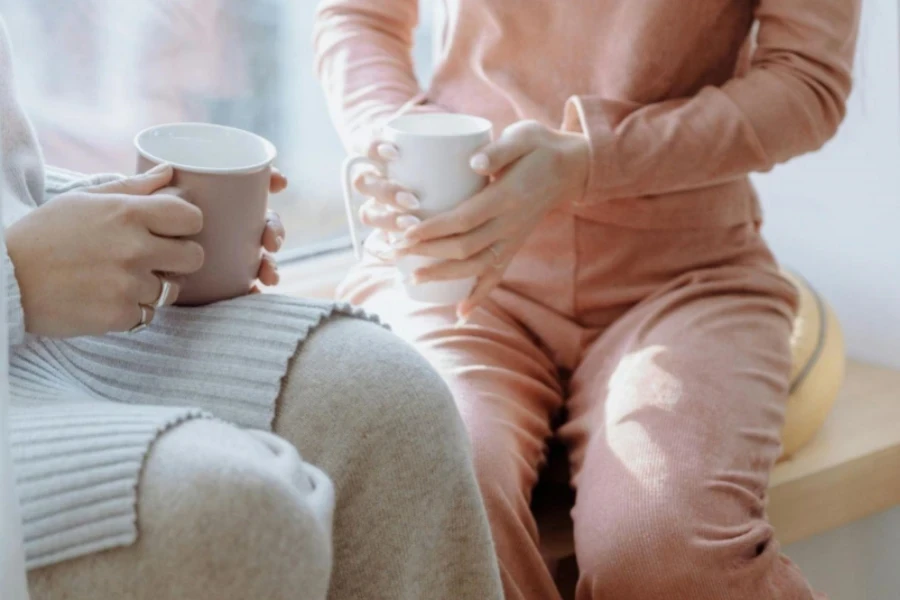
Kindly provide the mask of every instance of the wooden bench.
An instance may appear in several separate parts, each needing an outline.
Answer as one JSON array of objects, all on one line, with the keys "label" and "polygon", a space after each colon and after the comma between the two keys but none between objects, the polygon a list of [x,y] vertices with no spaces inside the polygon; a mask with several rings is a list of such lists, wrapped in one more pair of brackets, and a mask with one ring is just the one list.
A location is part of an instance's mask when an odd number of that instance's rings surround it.
[{"label": "wooden bench", "polygon": [[812,441],[792,458],[780,463],[774,470],[770,484],[769,514],[781,544],[788,544],[846,524],[900,504],[900,372],[850,361],[847,367],[846,379],[834,408],[822,429]]}]

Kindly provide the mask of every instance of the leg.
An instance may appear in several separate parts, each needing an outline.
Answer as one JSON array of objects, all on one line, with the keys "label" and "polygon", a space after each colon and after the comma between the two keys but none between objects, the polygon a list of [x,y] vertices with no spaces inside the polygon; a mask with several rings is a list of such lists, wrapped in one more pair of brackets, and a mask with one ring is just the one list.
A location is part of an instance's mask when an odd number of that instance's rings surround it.
[{"label": "leg", "polygon": [[772,271],[746,267],[724,267],[683,278],[624,317],[591,347],[574,377],[570,421],[561,432],[571,447],[577,497],[574,517],[577,555],[582,576],[576,596],[581,600],[608,598],[687,600],[811,600],[814,594],[794,566],[781,555],[764,511],[769,472],[778,456],[790,367],[789,339],[795,298],[793,289]]},{"label": "leg", "polygon": [[330,599],[500,598],[498,574],[490,534],[470,462],[465,435],[444,383],[414,350],[385,329],[371,323],[347,318],[328,322],[313,334],[294,360],[280,398],[275,430],[297,445],[303,454],[330,474],[336,483],[335,566]]},{"label": "leg", "polygon": [[160,437],[151,449],[141,478],[138,508],[139,538],[135,544],[38,569],[29,573],[32,600],[93,600],[101,597],[135,600],[243,600],[251,598],[294,600],[298,598],[325,599],[331,564],[330,537],[331,487],[324,475],[304,464],[290,445],[270,434],[247,433],[222,423],[200,420],[179,425]]},{"label": "leg", "polygon": [[[529,501],[550,432],[551,414],[561,406],[561,394],[552,363],[520,327],[495,305],[489,310],[480,311],[467,327],[456,329],[453,308],[427,307],[410,302],[402,291],[392,285],[393,274],[390,268],[369,267],[345,298],[362,305],[385,318],[400,336],[411,341],[422,356],[435,366],[448,384],[471,441],[473,456],[457,459],[464,463],[474,459],[475,473],[486,508],[499,558],[505,596],[511,600],[523,598],[558,598],[557,592],[539,551],[537,528],[530,511]],[[402,361],[413,364],[421,371],[427,370],[425,361],[411,349],[404,352]],[[421,455],[433,441],[423,434],[412,453]],[[429,400],[440,404],[441,415],[446,410],[451,398],[442,394]],[[451,594],[453,598],[482,598],[487,596]],[[428,387],[446,389],[435,380]],[[367,359],[362,350],[357,360]],[[414,406],[421,406],[421,400],[410,402]],[[340,477],[334,476],[340,490]],[[429,420],[425,413],[420,420]]]}]

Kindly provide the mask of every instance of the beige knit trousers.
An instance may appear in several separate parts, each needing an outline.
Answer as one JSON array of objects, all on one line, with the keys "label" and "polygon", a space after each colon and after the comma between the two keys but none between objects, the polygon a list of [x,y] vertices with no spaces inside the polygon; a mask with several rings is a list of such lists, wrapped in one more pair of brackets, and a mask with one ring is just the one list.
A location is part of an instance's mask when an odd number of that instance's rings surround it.
[{"label": "beige knit trousers", "polygon": [[[413,349],[371,322],[338,318],[325,324],[308,339],[292,363],[279,402],[274,435],[249,431],[211,420],[195,420],[178,426],[161,436],[151,450],[139,485],[139,538],[134,545],[88,556],[30,572],[31,600],[234,600],[457,599],[489,600],[501,597],[498,570],[464,432],[445,384]],[[334,494],[333,533],[329,528],[330,494]],[[335,486],[299,458],[327,472]]]}]

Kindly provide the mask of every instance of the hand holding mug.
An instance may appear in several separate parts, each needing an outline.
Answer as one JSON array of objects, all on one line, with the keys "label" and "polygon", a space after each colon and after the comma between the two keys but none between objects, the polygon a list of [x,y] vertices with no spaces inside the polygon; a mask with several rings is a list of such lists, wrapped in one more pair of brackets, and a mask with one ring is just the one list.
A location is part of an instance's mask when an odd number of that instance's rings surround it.
[{"label": "hand holding mug", "polygon": [[138,172],[144,171],[162,163],[171,164],[174,169],[170,192],[197,206],[204,215],[204,229],[191,238],[205,249],[204,267],[182,280],[178,305],[201,305],[245,295],[256,290],[255,283],[274,284],[278,279],[273,253],[280,246],[284,233],[279,220],[267,211],[269,193],[285,188],[286,182],[271,166],[278,152],[270,142],[248,131],[213,124],[193,123],[175,123],[151,127],[139,133],[134,140],[138,155]]},{"label": "hand holding mug", "polygon": [[354,188],[367,199],[359,210],[359,219],[362,224],[376,229],[381,237],[381,241],[387,243],[409,228],[421,222],[420,219],[409,213],[420,208],[420,202],[414,193],[398,182],[390,180],[386,175],[389,162],[399,157],[399,149],[391,143],[376,138],[369,145],[365,156],[380,168],[363,172],[354,179]]},{"label": "hand holding mug", "polygon": [[[403,234],[419,226],[422,221],[453,209],[479,191],[487,182],[488,177],[469,168],[469,159],[476,150],[490,141],[492,123],[479,117],[445,113],[410,113],[392,119],[380,129],[377,141],[370,144],[365,154],[348,158],[344,165],[344,197],[354,249],[360,254],[351,201],[353,186],[369,198],[363,206],[359,216],[363,223],[377,228],[384,252],[391,246],[384,247],[384,241],[401,248]],[[434,304],[454,305],[467,297],[475,284],[475,277],[451,278],[414,283],[410,278],[415,270],[435,264],[438,259],[408,254],[397,257],[398,274],[409,297],[417,301]],[[367,166],[369,171],[354,178],[358,166]]]},{"label": "hand holding mug", "polygon": [[413,273],[414,284],[477,276],[478,282],[470,296],[459,304],[457,311],[461,319],[465,319],[501,280],[507,266],[545,214],[564,199],[577,197],[583,192],[589,168],[589,145],[584,135],[557,131],[533,121],[522,121],[509,126],[497,140],[483,147],[471,157],[470,166],[476,172],[493,178],[488,186],[452,210],[434,216],[405,230],[402,241],[407,247],[398,251],[398,255],[427,257],[441,261],[418,269]]},{"label": "hand holding mug", "polygon": [[[203,216],[198,208],[176,196],[156,192],[169,184],[174,171],[168,166],[161,166],[145,174],[98,186],[68,192],[43,205],[9,227],[6,233],[8,250],[20,289],[27,331],[35,335],[62,337],[104,334],[113,331],[127,331],[143,320],[141,304],[152,305],[161,297],[163,282],[158,273],[169,273],[176,276],[194,273],[204,264],[204,251],[198,243],[178,238],[198,234],[203,226]],[[177,293],[175,288],[166,300],[173,302]]]}]

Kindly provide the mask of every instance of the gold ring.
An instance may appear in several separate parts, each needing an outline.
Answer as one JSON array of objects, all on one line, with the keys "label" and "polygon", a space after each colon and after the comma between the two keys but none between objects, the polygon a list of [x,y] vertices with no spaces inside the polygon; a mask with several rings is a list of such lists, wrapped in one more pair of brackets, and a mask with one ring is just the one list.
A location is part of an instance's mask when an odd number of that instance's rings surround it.
[{"label": "gold ring", "polygon": [[155,309],[151,306],[143,304],[140,304],[141,314],[140,322],[126,332],[130,334],[136,333],[147,328],[154,318],[155,313]]}]

